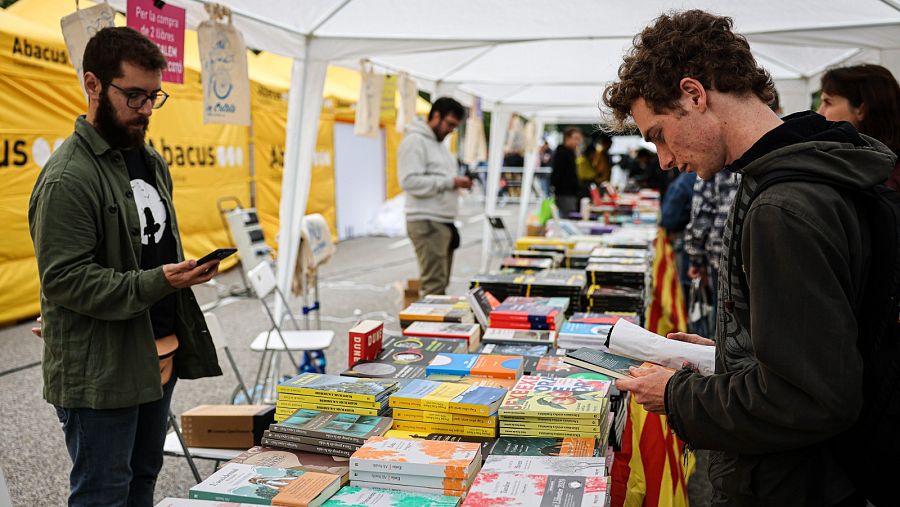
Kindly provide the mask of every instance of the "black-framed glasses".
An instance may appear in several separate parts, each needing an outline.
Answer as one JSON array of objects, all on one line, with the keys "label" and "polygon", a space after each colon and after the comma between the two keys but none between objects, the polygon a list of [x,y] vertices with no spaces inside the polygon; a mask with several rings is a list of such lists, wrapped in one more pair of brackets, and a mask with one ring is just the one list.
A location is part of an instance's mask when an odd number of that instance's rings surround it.
[{"label": "black-framed glasses", "polygon": [[149,99],[152,109],[158,109],[162,107],[169,97],[169,94],[161,90],[154,91],[149,94],[143,91],[128,90],[109,82],[108,85],[120,91],[126,98],[126,105],[130,108],[136,110],[140,110]]}]

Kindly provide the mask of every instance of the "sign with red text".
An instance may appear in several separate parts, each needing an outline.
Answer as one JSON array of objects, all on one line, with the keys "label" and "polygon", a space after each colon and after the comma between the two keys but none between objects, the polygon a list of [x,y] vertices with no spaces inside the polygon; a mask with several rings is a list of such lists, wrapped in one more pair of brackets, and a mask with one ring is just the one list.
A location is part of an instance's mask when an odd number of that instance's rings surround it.
[{"label": "sign with red text", "polygon": [[[152,0],[127,0],[127,25],[137,30],[154,42],[159,46],[168,63],[168,68],[163,72],[162,81],[181,84],[184,80],[184,43],[186,14],[184,9]],[[156,7],[157,2],[163,7]]]}]

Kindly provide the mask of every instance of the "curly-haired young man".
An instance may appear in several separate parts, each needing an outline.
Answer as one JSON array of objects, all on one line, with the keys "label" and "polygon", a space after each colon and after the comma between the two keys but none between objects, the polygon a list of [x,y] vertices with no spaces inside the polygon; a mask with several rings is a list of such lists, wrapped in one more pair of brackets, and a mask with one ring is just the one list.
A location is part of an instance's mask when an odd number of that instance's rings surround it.
[{"label": "curly-haired young man", "polygon": [[[690,370],[641,369],[616,384],[651,411],[667,415],[670,426],[691,447],[711,450],[709,473],[714,490],[713,504],[746,505],[865,505],[865,500],[836,458],[834,437],[854,425],[862,405],[862,359],[857,347],[858,323],[854,311],[861,305],[871,243],[865,221],[849,192],[841,192],[835,186],[870,188],[886,179],[893,165],[893,155],[884,146],[845,123],[831,123],[813,113],[799,113],[781,120],[768,106],[774,90],[770,75],[755,62],[746,39],[732,31],[732,20],[695,10],[662,16],[636,36],[633,49],[625,56],[616,81],[605,90],[604,101],[620,126],[631,116],[646,139],[656,145],[662,167],[695,172],[706,181],[726,167],[744,176],[726,227],[716,341],[677,332],[669,337],[716,347],[716,374],[704,377]],[[773,184],[754,196],[760,177],[786,169],[837,183],[790,181]]]}]

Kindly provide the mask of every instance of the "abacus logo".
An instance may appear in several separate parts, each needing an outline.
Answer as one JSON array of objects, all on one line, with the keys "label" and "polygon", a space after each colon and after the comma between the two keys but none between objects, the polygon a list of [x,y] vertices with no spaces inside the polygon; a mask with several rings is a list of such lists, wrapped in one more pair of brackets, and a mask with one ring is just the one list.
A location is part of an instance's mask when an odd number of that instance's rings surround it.
[{"label": "abacus logo", "polygon": [[191,145],[171,144],[161,137],[157,143],[150,139],[149,144],[161,154],[166,162],[171,167],[242,167],[244,162],[244,151],[242,146],[202,145]]},{"label": "abacus logo", "polygon": [[0,168],[13,167],[23,167],[32,162],[42,169],[53,153],[63,142],[64,138],[56,138],[51,146],[50,142],[46,138],[40,137],[36,137],[29,148],[27,139],[18,138],[3,138],[0,142]]}]

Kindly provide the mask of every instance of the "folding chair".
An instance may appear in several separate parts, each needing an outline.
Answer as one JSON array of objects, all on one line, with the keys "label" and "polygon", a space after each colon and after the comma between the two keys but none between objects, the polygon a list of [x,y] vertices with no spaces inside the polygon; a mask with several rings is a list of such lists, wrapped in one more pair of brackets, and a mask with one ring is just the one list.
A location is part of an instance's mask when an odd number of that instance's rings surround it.
[{"label": "folding chair", "polygon": [[[176,416],[170,409],[169,414],[169,424],[172,429],[167,435],[164,445],[164,454],[177,457],[182,456],[186,458],[196,482],[200,483],[202,479],[193,459],[204,459],[216,461],[216,467],[220,462],[232,459],[241,453],[242,450],[187,447]],[[224,351],[238,382],[237,389],[241,391],[249,402],[252,398],[244,382],[230,349],[228,337],[224,331],[216,315],[212,313],[204,313],[205,320],[217,351]]]},{"label": "folding chair", "polygon": [[[259,393],[259,402],[274,402],[274,392],[279,380],[279,365],[277,352],[287,354],[295,370],[300,372],[302,365],[294,357],[291,351],[323,351],[331,345],[335,332],[328,330],[310,330],[301,328],[289,306],[287,299],[277,285],[274,273],[268,262],[262,262],[248,272],[248,277],[254,291],[270,321],[271,327],[257,336],[250,345],[251,350],[262,353],[253,386],[258,386],[261,379],[265,383]],[[282,329],[282,324],[276,321],[274,314],[266,302],[266,298],[274,293],[282,301],[286,313],[295,329],[291,330]]]}]

